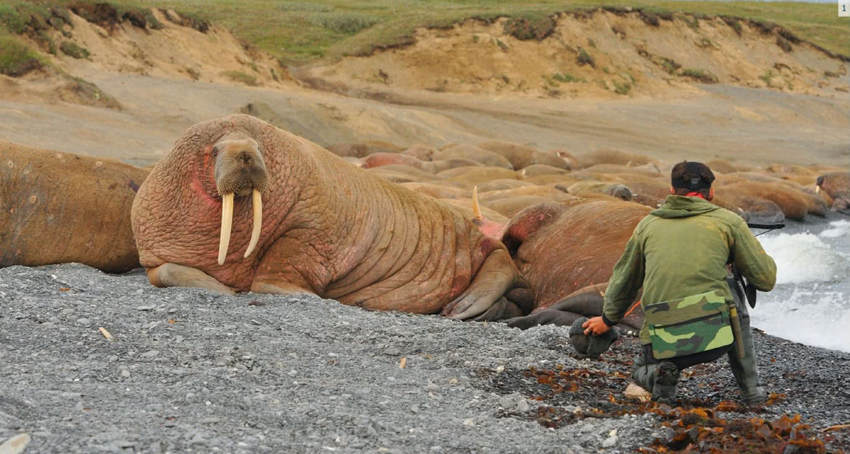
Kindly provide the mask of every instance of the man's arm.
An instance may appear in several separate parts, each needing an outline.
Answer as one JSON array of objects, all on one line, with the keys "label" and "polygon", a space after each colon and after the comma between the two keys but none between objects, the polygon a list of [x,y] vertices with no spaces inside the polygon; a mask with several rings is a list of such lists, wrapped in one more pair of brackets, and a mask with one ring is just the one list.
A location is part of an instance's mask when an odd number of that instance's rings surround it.
[{"label": "man's arm", "polygon": [[614,326],[621,320],[629,309],[643,284],[645,271],[645,259],[643,251],[643,240],[641,236],[642,222],[636,228],[626,246],[623,254],[614,268],[612,277],[609,282],[605,296],[602,319],[607,326]]},{"label": "man's arm", "polygon": [[773,259],[766,253],[761,245],[742,220],[733,230],[734,241],[733,248],[733,256],[736,267],[748,281],[759,290],[766,292],[772,290],[776,281],[776,265]]}]

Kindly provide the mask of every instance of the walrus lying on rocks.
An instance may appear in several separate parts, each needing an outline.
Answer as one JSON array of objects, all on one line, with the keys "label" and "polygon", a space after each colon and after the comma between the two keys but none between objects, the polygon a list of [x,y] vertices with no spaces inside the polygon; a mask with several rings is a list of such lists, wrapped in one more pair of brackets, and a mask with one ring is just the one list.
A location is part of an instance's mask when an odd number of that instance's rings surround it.
[{"label": "walrus lying on rocks", "polygon": [[246,115],[235,115],[194,125],[177,142],[174,149],[158,163],[136,197],[132,211],[132,222],[141,261],[152,284],[162,287],[177,286],[200,287],[220,292],[243,291],[284,294],[310,293],[373,310],[395,310],[422,314],[439,313],[457,319],[498,319],[521,314],[503,295],[524,282],[503,244],[482,234],[469,217],[437,200],[383,180],[353,166],[315,144]]},{"label": "walrus lying on rocks", "polygon": [[[635,227],[651,210],[643,205],[615,200],[594,201],[540,204],[526,209],[513,217],[502,240],[510,251],[516,264],[528,282],[528,289],[515,289],[508,297],[522,307],[533,303],[534,310],[531,315],[511,320],[508,325],[524,329],[541,324],[571,325],[579,317],[601,315],[605,287]],[[643,314],[639,312],[623,320],[622,325],[628,329],[640,328]]]},{"label": "walrus lying on rocks", "polygon": [[819,176],[816,183],[819,190],[827,193],[833,199],[832,210],[850,214],[850,172],[833,172]]},{"label": "walrus lying on rocks", "polygon": [[136,191],[145,179],[149,171],[115,161],[33,148],[0,141],[0,253],[0,267],[16,265],[35,266],[73,262],[78,262],[109,272],[121,272],[140,267],[130,224],[130,210]]},{"label": "walrus lying on rocks", "polygon": [[548,203],[530,207],[513,217],[503,239],[535,297],[535,310],[550,306],[576,291],[588,286],[608,282],[614,267],[635,227],[652,210],[639,204],[610,199],[603,201]]}]

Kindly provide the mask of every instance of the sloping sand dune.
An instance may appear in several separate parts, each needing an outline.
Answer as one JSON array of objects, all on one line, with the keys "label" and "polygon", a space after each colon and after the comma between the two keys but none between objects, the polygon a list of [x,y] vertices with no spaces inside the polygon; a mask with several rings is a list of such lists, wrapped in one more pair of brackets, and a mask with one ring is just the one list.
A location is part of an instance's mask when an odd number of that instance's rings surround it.
[{"label": "sloping sand dune", "polygon": [[847,61],[799,39],[784,29],[732,18],[698,18],[692,15],[676,14],[663,17],[624,10],[562,13],[553,20],[551,33],[543,39],[518,40],[514,25],[507,17],[490,22],[470,19],[449,29],[420,29],[411,45],[379,52],[369,57],[349,57],[333,65],[316,67],[302,73],[302,77],[310,83],[372,89],[394,88],[543,97],[616,97],[629,95],[667,97],[694,90],[695,83],[718,83],[828,96],[846,88],[842,76],[847,74]]}]

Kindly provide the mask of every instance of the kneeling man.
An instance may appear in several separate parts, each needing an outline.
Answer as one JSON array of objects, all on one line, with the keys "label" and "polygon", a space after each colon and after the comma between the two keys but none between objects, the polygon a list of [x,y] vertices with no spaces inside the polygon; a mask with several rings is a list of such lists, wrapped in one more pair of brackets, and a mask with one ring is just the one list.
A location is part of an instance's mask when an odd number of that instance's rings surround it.
[{"label": "kneeling man", "polygon": [[602,335],[623,318],[639,290],[643,286],[642,307],[646,317],[640,335],[643,347],[632,377],[637,384],[653,394],[653,401],[674,404],[681,370],[694,365],[713,361],[728,353],[730,364],[746,405],[757,405],[765,401],[765,392],[758,384],[758,374],[748,315],[743,306],[739,315],[727,278],[727,263],[733,263],[754,287],[762,291],[770,291],[775,284],[776,268],[774,260],[766,254],[741,217],[712,203],[714,175],[705,164],[685,161],[673,166],[671,194],[660,208],[653,211],[638,224],[613,272],[605,297],[603,315],[584,322],[585,334]]}]

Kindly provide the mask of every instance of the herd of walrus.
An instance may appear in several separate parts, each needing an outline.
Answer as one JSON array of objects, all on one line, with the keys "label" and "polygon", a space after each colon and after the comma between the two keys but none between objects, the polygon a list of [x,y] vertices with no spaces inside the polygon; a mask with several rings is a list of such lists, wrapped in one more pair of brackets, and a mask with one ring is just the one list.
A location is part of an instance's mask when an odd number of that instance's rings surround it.
[{"label": "herd of walrus", "polygon": [[[640,155],[604,150],[577,155],[561,150],[541,151],[525,145],[493,141],[473,145],[449,144],[439,149],[418,145],[405,149],[387,143],[339,144],[325,148],[247,115],[235,115],[194,125],[176,143],[175,148],[150,170],[113,161],[0,143],[0,267],[78,262],[115,274],[143,266],[153,286],[201,287],[216,292],[309,293],[368,309],[442,315],[461,320],[507,320],[520,328],[542,323],[569,325],[578,317],[600,315],[606,283],[637,223],[668,196],[671,163]],[[829,209],[850,214],[850,171],[836,167],[780,165],[758,168],[717,160],[707,162],[717,176],[715,203],[753,222],[768,224],[826,214]],[[642,315],[638,312],[621,321],[625,328],[640,328]]]}]

